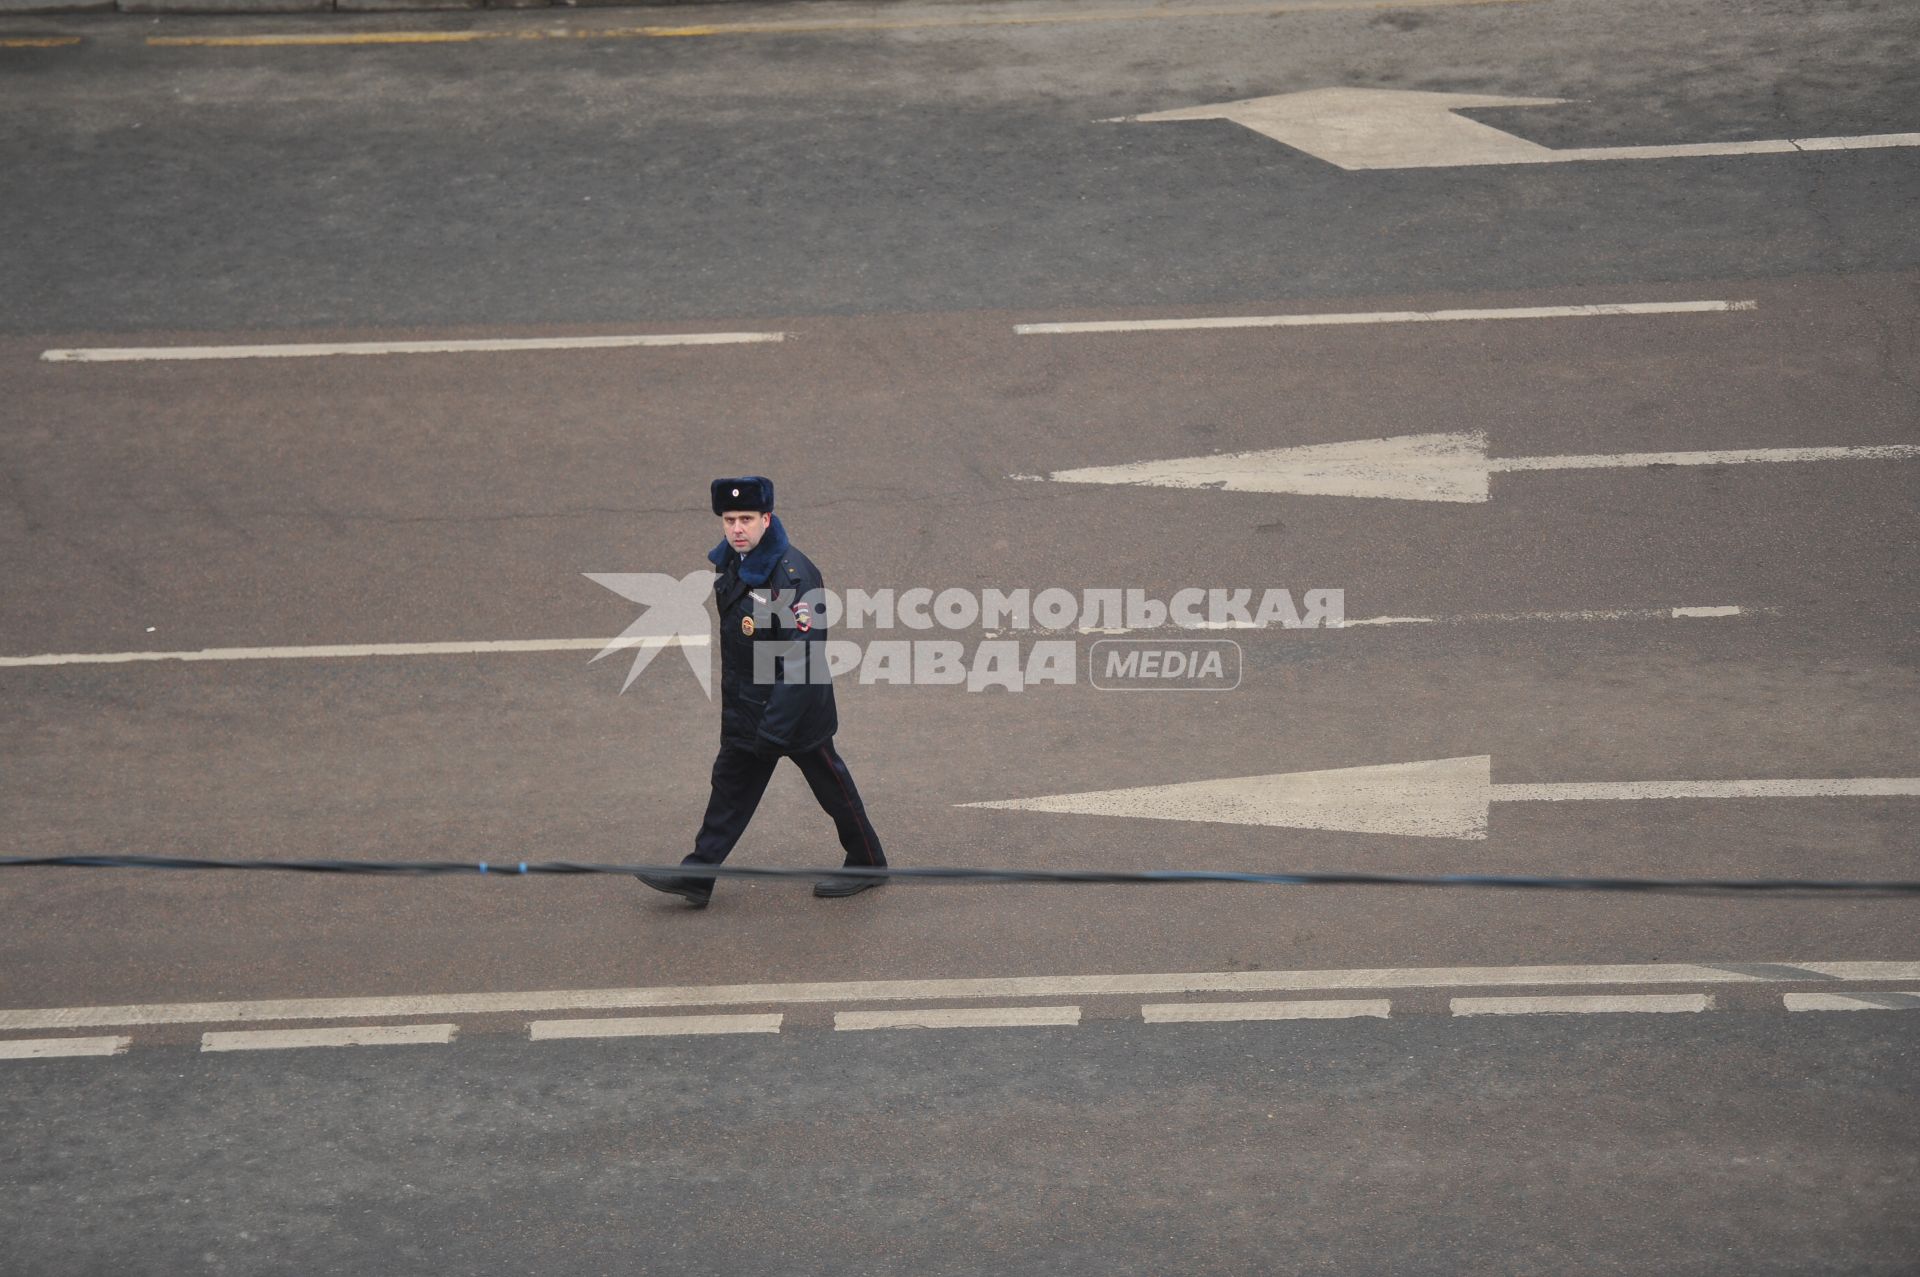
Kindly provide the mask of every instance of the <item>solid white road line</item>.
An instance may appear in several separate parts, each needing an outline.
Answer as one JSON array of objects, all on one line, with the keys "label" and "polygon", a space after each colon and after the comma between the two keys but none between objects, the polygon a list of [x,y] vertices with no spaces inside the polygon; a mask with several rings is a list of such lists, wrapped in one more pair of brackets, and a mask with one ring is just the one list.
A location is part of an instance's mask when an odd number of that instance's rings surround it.
[{"label": "solid white road line", "polygon": [[1074,334],[1272,327],[1334,326],[1487,320],[1588,317],[1732,312],[1758,309],[1755,300],[1702,300],[1686,301],[1470,309],[1344,313],[1316,313],[1171,319],[1025,323],[1014,325],[1017,335]]},{"label": "solid white road line", "polygon": [[[581,638],[441,641],[437,642],[217,648],[191,650],[58,653],[0,657],[0,668],[176,661],[191,662],[554,652],[558,651],[711,646],[710,636],[685,635],[661,637]],[[1659,608],[1639,608],[1554,612],[1478,613],[1432,616],[1387,616],[1345,620],[1339,628],[1409,624],[1457,624],[1543,621],[1558,622],[1664,619],[1740,616],[1768,609],[1726,605]],[[1236,630],[1260,628],[1248,622],[1205,622],[1191,629]],[[1081,627],[1079,633],[1115,635],[1142,632],[1123,627]]]},{"label": "solid white road line", "polygon": [[1704,143],[1611,147],[1572,148],[1548,151],[1547,162],[1565,162],[1625,159],[1629,160],[1769,154],[1790,154],[1807,152],[1920,146],[1920,133],[1902,133]]},{"label": "solid white road line", "polygon": [[141,362],[386,355],[598,349],[782,342],[784,332],[716,332],[712,333],[623,335],[591,337],[369,342],[122,348],[46,349],[39,358],[47,362]]},{"label": "solid white road line", "polygon": [[1644,984],[1750,984],[1841,981],[1920,981],[1920,961],[1803,961],[1712,964],[1682,963],[1218,972],[979,978],[590,989],[386,997],[313,998],[0,1010],[0,1032],[187,1023],[202,1024],[709,1006],[847,1003],[902,1000],[993,999],[1395,989]]},{"label": "solid white road line", "polygon": [[834,1029],[846,1031],[928,1028],[1073,1026],[1080,1023],[1081,1009],[1077,1006],[1023,1006],[1010,1007],[836,1012]]},{"label": "solid white road line", "polygon": [[130,1044],[130,1038],[123,1036],[88,1037],[0,1041],[0,1060],[92,1056],[109,1056],[124,1053]]},{"label": "solid white road line", "polygon": [[1499,613],[1478,613],[1426,616],[1387,616],[1343,621],[1342,628],[1367,625],[1568,622],[1593,622],[1627,620],[1666,620],[1695,615],[1740,615],[1743,609],[1736,606],[1728,608],[1687,609],[1683,608],[1637,608]]},{"label": "solid white road line", "polygon": [[594,1018],[533,1021],[529,1026],[530,1039],[547,1040],[615,1037],[729,1034],[766,1034],[779,1032],[784,1018],[781,1013],[770,1014],[658,1016],[622,1018]]},{"label": "solid white road line", "polygon": [[1680,799],[1707,798],[1904,797],[1920,796],[1920,778],[1783,779],[1684,781],[1581,782],[1491,785],[1491,799],[1497,802]]},{"label": "solid white road line", "polygon": [[[1423,615],[1385,615],[1367,618],[1343,618],[1339,624],[1325,627],[1329,629],[1418,624],[1461,624],[1551,622],[1591,622],[1625,620],[1656,620],[1731,617],[1778,609],[1730,605],[1592,609],[1587,610]],[[1201,622],[1191,626],[1162,626],[1151,632],[1177,633],[1189,630],[1256,630],[1285,628],[1280,626],[1262,626],[1250,621]],[[1150,631],[1116,627],[1083,627],[1078,628],[1081,634],[1115,635]]]},{"label": "solid white road line", "polygon": [[1889,445],[1824,446],[1546,456],[1518,457],[1489,457],[1485,467],[1492,473],[1605,468],[1639,468],[1655,466],[1709,466],[1739,464],[1803,462],[1833,460],[1904,459],[1920,457],[1920,445],[1897,444]]},{"label": "solid white road line", "polygon": [[1142,1018],[1148,1023],[1229,1022],[1271,1020],[1351,1018],[1365,1017],[1390,1018],[1391,1002],[1386,999],[1358,1000],[1266,1001],[1148,1004],[1142,1006]]},{"label": "solid white road line", "polygon": [[1710,994],[1658,994],[1649,995],[1463,997],[1450,999],[1451,1013],[1456,1016],[1489,1015],[1618,1013],[1677,1013],[1706,1011],[1714,1005]]},{"label": "solid white road line", "polygon": [[1826,1011],[1920,1010],[1920,991],[1888,991],[1884,992],[1820,993],[1791,993],[1784,995],[1785,1009],[1792,1012]]},{"label": "solid white road line", "polygon": [[209,1032],[202,1035],[201,1051],[207,1052],[355,1046],[449,1044],[455,1035],[456,1025],[449,1023],[436,1024],[344,1027],[335,1028]]},{"label": "solid white road line", "polygon": [[513,653],[679,646],[704,647],[711,643],[707,636],[602,639],[594,638],[530,640],[497,640],[243,648],[218,648],[187,651],[141,651],[98,653],[68,653],[10,657],[0,656],[0,668],[84,664],[111,664],[150,661],[216,661],[337,658],[348,657]]}]

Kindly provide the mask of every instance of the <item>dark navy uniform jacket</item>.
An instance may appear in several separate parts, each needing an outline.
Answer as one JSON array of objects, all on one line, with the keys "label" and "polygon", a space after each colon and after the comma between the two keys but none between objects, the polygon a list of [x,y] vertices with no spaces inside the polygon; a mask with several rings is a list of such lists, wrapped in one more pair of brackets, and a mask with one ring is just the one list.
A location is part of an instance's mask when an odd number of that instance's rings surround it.
[{"label": "dark navy uniform jacket", "polygon": [[[817,593],[823,586],[822,576],[811,560],[791,545],[776,515],[758,545],[743,558],[724,539],[708,556],[719,572],[714,585],[721,632],[722,745],[748,749],[762,756],[812,751],[837,731],[837,713],[825,655],[826,628],[820,619]],[[756,681],[756,648],[761,650],[761,679]]]}]

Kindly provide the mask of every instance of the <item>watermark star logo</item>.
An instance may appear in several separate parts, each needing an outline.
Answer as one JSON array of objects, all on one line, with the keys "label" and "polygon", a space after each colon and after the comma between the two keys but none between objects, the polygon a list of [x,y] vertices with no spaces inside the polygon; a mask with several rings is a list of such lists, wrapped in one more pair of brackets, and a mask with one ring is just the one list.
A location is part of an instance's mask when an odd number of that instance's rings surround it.
[{"label": "watermark star logo", "polygon": [[713,620],[707,606],[717,573],[703,569],[679,578],[663,573],[584,573],[589,579],[643,607],[642,615],[619,636],[606,644],[588,663],[625,648],[635,648],[634,659],[621,691],[627,690],[660,650],[668,646],[679,646],[708,699],[712,699],[711,668],[707,653],[712,637]]}]

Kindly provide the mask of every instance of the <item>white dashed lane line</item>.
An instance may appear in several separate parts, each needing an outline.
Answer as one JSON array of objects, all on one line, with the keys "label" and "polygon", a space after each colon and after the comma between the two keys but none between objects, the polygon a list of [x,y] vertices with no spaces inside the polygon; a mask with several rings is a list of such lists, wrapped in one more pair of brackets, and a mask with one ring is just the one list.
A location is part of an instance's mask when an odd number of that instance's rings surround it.
[{"label": "white dashed lane line", "polygon": [[[924,1028],[1076,1027],[1084,1022],[1081,1004],[1006,1005],[1007,1000],[1070,997],[1141,1000],[1096,1014],[1096,1021],[1158,1024],[1396,1018],[1388,990],[1477,990],[1447,1002],[1449,1017],[1703,1012],[1721,1010],[1720,995],[1708,992],[1547,992],[1558,987],[1695,985],[1745,989],[1813,984],[1820,989],[1778,994],[1786,1011],[1920,1010],[1920,989],[1832,989],[1833,984],[1906,983],[1920,979],[1920,961],[1687,963],[1171,973],[667,987],[0,1010],[0,1032],[63,1030],[443,1016],[488,1017],[484,1033],[500,1033],[499,1016],[514,1016],[517,1031],[532,1041],[722,1035],[786,1036],[788,1012],[765,1009],[839,1003],[832,1028],[842,1031]],[[450,1044],[461,1030],[449,1022],[206,1031],[198,1039],[204,1052],[282,1050],[321,1047]],[[130,1036],[0,1038],[0,1060],[119,1055],[130,1049]],[[994,1000],[995,1005],[859,1009],[860,1002]],[[749,1006],[752,1011],[671,1013],[673,1008]],[[573,1013],[616,1010],[661,1012],[616,1017]],[[1733,1009],[1754,1010],[1753,994],[1739,994]],[[1259,999],[1261,993],[1300,993],[1302,998]],[[1486,991],[1503,987],[1530,991],[1498,995]],[[1425,1003],[1416,1001],[1414,1015],[1431,1014]],[[520,1019],[543,1011],[563,1018]]]},{"label": "white dashed lane line", "polygon": [[1908,982],[1920,980],[1920,961],[1777,961],[1767,962],[1591,964],[1070,975],[615,988],[30,1008],[0,1010],[0,1033],[168,1025],[554,1013],[704,1007],[928,1001],[1259,994],[1410,989],[1583,986],[1830,984],[1834,982]]},{"label": "white dashed lane line", "polygon": [[[785,1014],[773,1013],[570,1018],[532,1021],[525,1028],[531,1041],[727,1035],[784,1035]],[[1448,1003],[1449,1017],[1698,1013],[1719,1009],[1715,994],[1706,993],[1506,995],[1451,998]],[[1390,998],[1363,999],[1233,1000],[1141,1004],[1135,1024],[1190,1024],[1394,1018]],[[835,1031],[1073,1027],[1083,1024],[1083,1008],[1075,1004],[836,1011],[832,1023]],[[205,1032],[200,1039],[201,1052],[263,1051],[352,1046],[449,1045],[460,1032],[457,1024],[441,1023]],[[1920,991],[1855,991],[1843,993],[1813,992],[1783,994],[1784,1009],[1791,1012],[1920,1010]],[[0,1040],[0,1061],[125,1054],[132,1040],[126,1036]]]},{"label": "white dashed lane line", "polygon": [[88,1056],[109,1056],[124,1053],[130,1044],[130,1038],[125,1036],[105,1036],[44,1039],[25,1039],[0,1041],[0,1060],[9,1060]]},{"label": "white dashed lane line", "polygon": [[943,1009],[862,1011],[836,1012],[833,1028],[844,1031],[895,1029],[1076,1026],[1081,1022],[1081,1008],[1077,1006],[1026,1006],[1022,1007],[986,1007]]},{"label": "white dashed lane line", "polygon": [[321,1047],[404,1045],[443,1045],[451,1043],[458,1028],[453,1023],[385,1026],[360,1026],[307,1029],[209,1032],[202,1035],[201,1052],[295,1049]]},{"label": "white dashed lane line", "polygon": [[1712,994],[1653,994],[1649,995],[1533,996],[1464,997],[1450,999],[1450,1011],[1453,1016],[1498,1015],[1626,1013],[1697,1013],[1713,1008]]},{"label": "white dashed lane line", "polygon": [[784,1019],[781,1013],[766,1014],[661,1016],[548,1020],[533,1021],[528,1027],[531,1040],[546,1040],[646,1036],[779,1033]]},{"label": "white dashed lane line", "polygon": [[1233,1022],[1263,1020],[1354,1018],[1390,1018],[1391,1002],[1386,999],[1347,1000],[1263,1001],[1151,1004],[1142,1006],[1142,1018],[1147,1023]]}]

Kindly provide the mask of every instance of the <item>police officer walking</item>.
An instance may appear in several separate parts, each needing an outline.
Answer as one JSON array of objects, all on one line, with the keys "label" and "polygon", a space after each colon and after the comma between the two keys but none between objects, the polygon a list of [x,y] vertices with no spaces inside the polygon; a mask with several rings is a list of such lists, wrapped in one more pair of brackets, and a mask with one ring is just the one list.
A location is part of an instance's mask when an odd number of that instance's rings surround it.
[{"label": "police officer walking", "polygon": [[[832,746],[838,720],[824,649],[826,630],[816,613],[823,578],[812,562],[790,543],[781,521],[772,514],[775,493],[770,479],[754,476],[712,481],[711,508],[722,519],[724,538],[707,556],[719,572],[714,585],[720,622],[722,669],[721,743],[712,771],[710,800],[687,865],[720,865],[746,829],[781,757],[792,758],[836,828],[848,868],[883,868],[887,862],[847,766]],[[708,904],[715,881],[711,877],[641,873],[644,885],[684,898],[697,908]],[[847,897],[884,884],[885,876],[824,878],[813,886],[815,897]]]}]

